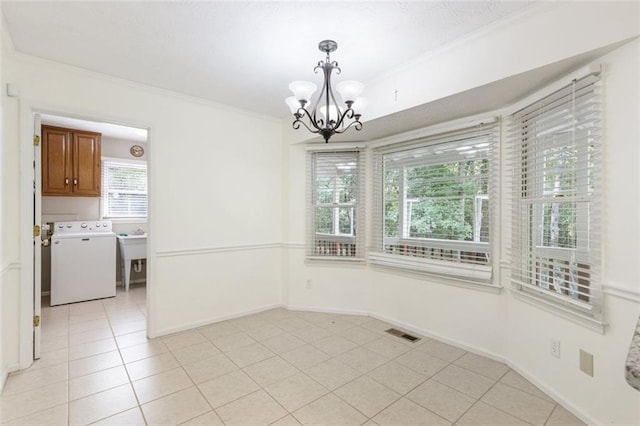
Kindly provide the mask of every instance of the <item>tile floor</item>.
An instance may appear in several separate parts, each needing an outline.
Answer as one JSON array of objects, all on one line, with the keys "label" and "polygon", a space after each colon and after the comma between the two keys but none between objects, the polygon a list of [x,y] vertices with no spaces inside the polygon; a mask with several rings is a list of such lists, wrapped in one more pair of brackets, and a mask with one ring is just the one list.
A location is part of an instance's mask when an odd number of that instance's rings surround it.
[{"label": "tile floor", "polygon": [[42,309],[42,357],[30,369],[10,375],[0,399],[0,420],[2,424],[43,425],[173,425],[177,424],[204,425],[236,424],[241,425],[354,424],[377,425],[578,425],[580,421],[522,377],[502,364],[426,337],[414,343],[384,333],[391,325],[369,317],[293,311],[276,309],[151,340],[145,338],[145,287],[134,286],[127,294],[119,290],[116,298]]}]

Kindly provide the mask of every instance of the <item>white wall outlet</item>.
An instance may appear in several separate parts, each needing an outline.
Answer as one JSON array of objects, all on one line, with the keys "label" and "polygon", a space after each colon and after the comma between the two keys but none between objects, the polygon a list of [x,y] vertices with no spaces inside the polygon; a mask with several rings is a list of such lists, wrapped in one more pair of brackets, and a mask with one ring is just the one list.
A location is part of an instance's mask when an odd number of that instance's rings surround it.
[{"label": "white wall outlet", "polygon": [[561,357],[560,341],[555,339],[552,339],[550,343],[550,351],[551,355],[557,358]]},{"label": "white wall outlet", "polygon": [[311,279],[308,279],[306,282],[306,287],[307,289],[311,289],[311,283],[312,285]]}]

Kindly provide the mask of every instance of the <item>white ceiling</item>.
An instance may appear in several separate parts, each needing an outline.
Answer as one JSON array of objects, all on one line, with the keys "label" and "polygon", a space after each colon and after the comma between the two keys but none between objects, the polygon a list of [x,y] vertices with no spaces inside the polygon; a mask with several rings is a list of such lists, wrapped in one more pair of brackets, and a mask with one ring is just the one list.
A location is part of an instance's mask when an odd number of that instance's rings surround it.
[{"label": "white ceiling", "polygon": [[107,137],[111,138],[136,142],[147,142],[147,130],[103,122],[91,121],[75,118],[58,116],[47,114],[41,114],[41,120],[42,124],[73,129],[91,131],[101,133],[103,137]]},{"label": "white ceiling", "polygon": [[288,82],[299,79],[318,80],[312,69],[323,56],[317,49],[318,41],[329,38],[336,40],[340,46],[331,58],[338,61],[343,71],[340,77],[367,82],[392,69],[529,6],[533,1],[434,1],[377,1],[367,2],[289,1],[200,1],[151,2],[145,1],[47,1],[43,2],[1,1],[7,28],[16,50],[29,54],[141,83],[178,92],[277,117],[287,116],[288,110],[283,100],[289,95]]}]

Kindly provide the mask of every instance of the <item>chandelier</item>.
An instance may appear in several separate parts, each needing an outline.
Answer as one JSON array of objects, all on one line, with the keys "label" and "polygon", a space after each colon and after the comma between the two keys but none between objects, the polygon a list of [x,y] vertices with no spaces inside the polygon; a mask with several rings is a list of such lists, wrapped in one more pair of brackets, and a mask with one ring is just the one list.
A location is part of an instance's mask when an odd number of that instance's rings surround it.
[{"label": "chandelier", "polygon": [[[285,100],[295,118],[292,124],[294,129],[299,129],[301,124],[312,133],[321,135],[327,144],[332,135],[342,133],[353,126],[357,130],[362,130],[361,113],[365,106],[365,99],[359,97],[364,89],[364,85],[356,81],[343,81],[337,84],[336,88],[344,105],[340,104],[336,99],[331,84],[331,75],[334,69],[340,74],[341,70],[337,62],[330,59],[330,52],[337,50],[337,43],[332,40],[324,40],[319,43],[319,50],[326,53],[325,61],[320,60],[314,70],[316,74],[320,68],[325,76],[322,88],[315,102],[311,102],[311,98],[317,87],[314,83],[307,81],[294,81],[288,86],[294,95]],[[305,117],[309,124],[304,121]]]}]

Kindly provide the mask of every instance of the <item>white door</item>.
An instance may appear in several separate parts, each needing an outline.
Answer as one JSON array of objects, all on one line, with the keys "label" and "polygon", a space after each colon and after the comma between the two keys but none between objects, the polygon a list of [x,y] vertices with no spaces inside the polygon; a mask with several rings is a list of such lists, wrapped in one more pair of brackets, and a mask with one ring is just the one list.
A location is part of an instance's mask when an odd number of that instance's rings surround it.
[{"label": "white door", "polygon": [[[33,244],[34,256],[34,268],[33,275],[34,279],[33,304],[34,325],[33,330],[33,359],[40,359],[41,328],[40,326],[41,310],[41,286],[42,242],[46,237],[46,231],[41,228],[39,233],[34,232]],[[34,143],[33,184],[34,209],[33,214],[33,221],[34,229],[41,226],[41,169],[41,143]],[[34,119],[34,141],[40,141],[41,137],[41,118],[39,114],[35,114]]]}]

